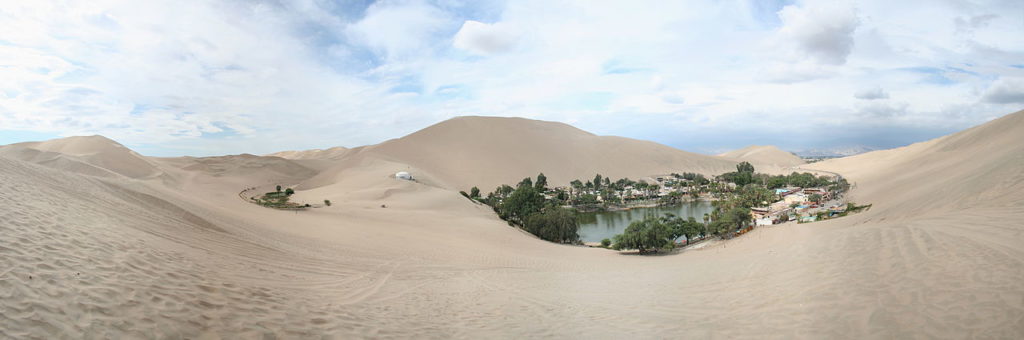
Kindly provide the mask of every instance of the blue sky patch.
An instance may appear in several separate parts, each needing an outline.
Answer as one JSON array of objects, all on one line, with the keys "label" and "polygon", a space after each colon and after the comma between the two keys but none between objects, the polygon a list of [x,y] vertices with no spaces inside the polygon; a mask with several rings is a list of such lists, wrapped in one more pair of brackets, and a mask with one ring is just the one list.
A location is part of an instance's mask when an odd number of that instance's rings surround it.
[{"label": "blue sky patch", "polygon": [[202,132],[201,135],[202,138],[215,139],[219,139],[226,138],[239,135],[236,130],[232,129],[222,122],[214,122],[210,125],[213,125],[223,130],[219,132]]},{"label": "blue sky patch", "polygon": [[61,137],[54,133],[35,131],[13,130],[0,130],[0,145],[4,145],[30,141],[43,141]]}]

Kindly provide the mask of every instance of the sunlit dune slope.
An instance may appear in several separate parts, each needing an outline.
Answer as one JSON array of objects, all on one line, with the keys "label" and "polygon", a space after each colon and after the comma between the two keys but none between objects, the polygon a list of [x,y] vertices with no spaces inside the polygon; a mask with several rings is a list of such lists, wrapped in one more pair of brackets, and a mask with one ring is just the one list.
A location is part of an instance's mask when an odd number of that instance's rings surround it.
[{"label": "sunlit dune slope", "polygon": [[562,123],[515,118],[483,117],[458,117],[434,125],[404,137],[354,151],[374,154],[379,157],[412,166],[430,174],[440,186],[455,190],[465,190],[475,185],[488,192],[501,184],[514,184],[523,178],[543,172],[553,185],[565,185],[573,179],[591,179],[596,174],[614,178],[630,177],[635,178],[673,172],[692,172],[715,174],[733,169],[735,162],[688,152],[651,142],[620,137],[598,136]]},{"label": "sunlit dune slope", "polygon": [[57,139],[41,142],[29,142],[0,146],[0,155],[44,165],[63,170],[82,173],[90,175],[110,177],[118,175],[134,178],[144,178],[160,175],[161,171],[148,159],[112,140],[101,136],[82,136]]},{"label": "sunlit dune slope", "polygon": [[858,186],[853,196],[860,201],[877,203],[877,212],[887,211],[886,216],[893,217],[912,218],[926,212],[944,212],[975,208],[1024,207],[1024,111],[1020,111],[958,133],[896,149],[878,151],[812,164],[808,168],[825,169],[841,173]]},{"label": "sunlit dune slope", "polygon": [[756,166],[760,165],[764,165],[780,167],[791,167],[800,165],[805,163],[801,158],[789,152],[784,151],[774,146],[765,146],[754,145],[735,150],[720,154],[718,156],[738,161],[746,161],[751,163]]}]

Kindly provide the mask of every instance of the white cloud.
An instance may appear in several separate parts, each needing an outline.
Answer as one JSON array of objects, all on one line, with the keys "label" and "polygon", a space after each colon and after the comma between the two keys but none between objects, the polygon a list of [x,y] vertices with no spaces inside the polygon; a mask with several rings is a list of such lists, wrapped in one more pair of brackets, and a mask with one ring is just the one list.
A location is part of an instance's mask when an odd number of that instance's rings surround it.
[{"label": "white cloud", "polygon": [[982,100],[989,103],[1002,104],[1024,104],[1024,78],[1000,78],[991,85],[982,95]]},{"label": "white cloud", "polygon": [[897,117],[906,114],[909,104],[904,102],[895,102],[884,100],[877,100],[857,104],[857,108],[859,113],[871,119],[888,119]]},{"label": "white cloud", "polygon": [[824,65],[808,62],[798,62],[796,63],[778,63],[770,64],[758,74],[758,79],[768,82],[789,84],[827,78],[836,75],[836,68],[829,65]]},{"label": "white cloud", "polygon": [[449,19],[447,14],[434,6],[423,2],[416,1],[408,3],[379,2],[368,7],[366,16],[349,27],[348,31],[351,37],[368,45],[392,58],[404,58],[414,54],[418,57],[429,56],[434,36],[440,33]]},{"label": "white cloud", "polygon": [[854,95],[855,98],[860,99],[867,100],[888,99],[890,94],[880,87],[876,86],[877,87],[868,88],[857,91]]},{"label": "white cloud", "polygon": [[453,42],[453,46],[479,55],[485,55],[507,51],[513,47],[515,43],[515,38],[513,34],[505,29],[499,24],[488,24],[472,20],[467,20],[455,36]]},{"label": "white cloud", "polygon": [[825,1],[807,3],[803,6],[794,5],[786,6],[778,14],[784,25],[779,30],[782,39],[793,44],[797,50],[802,56],[823,64],[838,65],[844,64],[854,45],[853,33],[859,25],[860,21],[854,9],[849,5],[841,2]]}]

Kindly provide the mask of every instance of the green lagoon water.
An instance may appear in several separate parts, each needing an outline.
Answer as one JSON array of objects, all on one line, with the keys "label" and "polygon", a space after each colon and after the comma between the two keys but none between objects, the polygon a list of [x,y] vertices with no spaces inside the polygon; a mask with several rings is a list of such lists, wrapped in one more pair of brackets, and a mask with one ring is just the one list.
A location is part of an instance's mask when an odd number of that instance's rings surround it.
[{"label": "green lagoon water", "polygon": [[698,221],[703,221],[703,215],[713,210],[711,203],[707,201],[686,202],[675,206],[647,208],[638,208],[622,211],[594,212],[590,213],[581,213],[579,217],[579,231],[580,239],[584,242],[599,242],[605,238],[611,239],[616,235],[622,233],[631,222],[641,220],[648,215],[662,216],[668,212],[685,218],[693,217]]}]

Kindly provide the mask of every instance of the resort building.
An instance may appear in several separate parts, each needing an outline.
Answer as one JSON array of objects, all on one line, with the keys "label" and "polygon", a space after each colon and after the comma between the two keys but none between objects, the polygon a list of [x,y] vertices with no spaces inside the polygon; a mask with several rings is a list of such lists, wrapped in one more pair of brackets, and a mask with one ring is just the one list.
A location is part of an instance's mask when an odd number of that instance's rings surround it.
[{"label": "resort building", "polygon": [[797,203],[799,204],[807,201],[808,196],[806,194],[802,193],[794,193],[796,194],[791,194],[784,197],[784,202],[785,202],[787,206],[794,204],[792,203]]},{"label": "resort building", "polygon": [[803,190],[803,193],[809,196],[815,194],[817,194],[821,196],[823,200],[830,200],[832,195],[830,191],[820,188],[808,188]]}]

